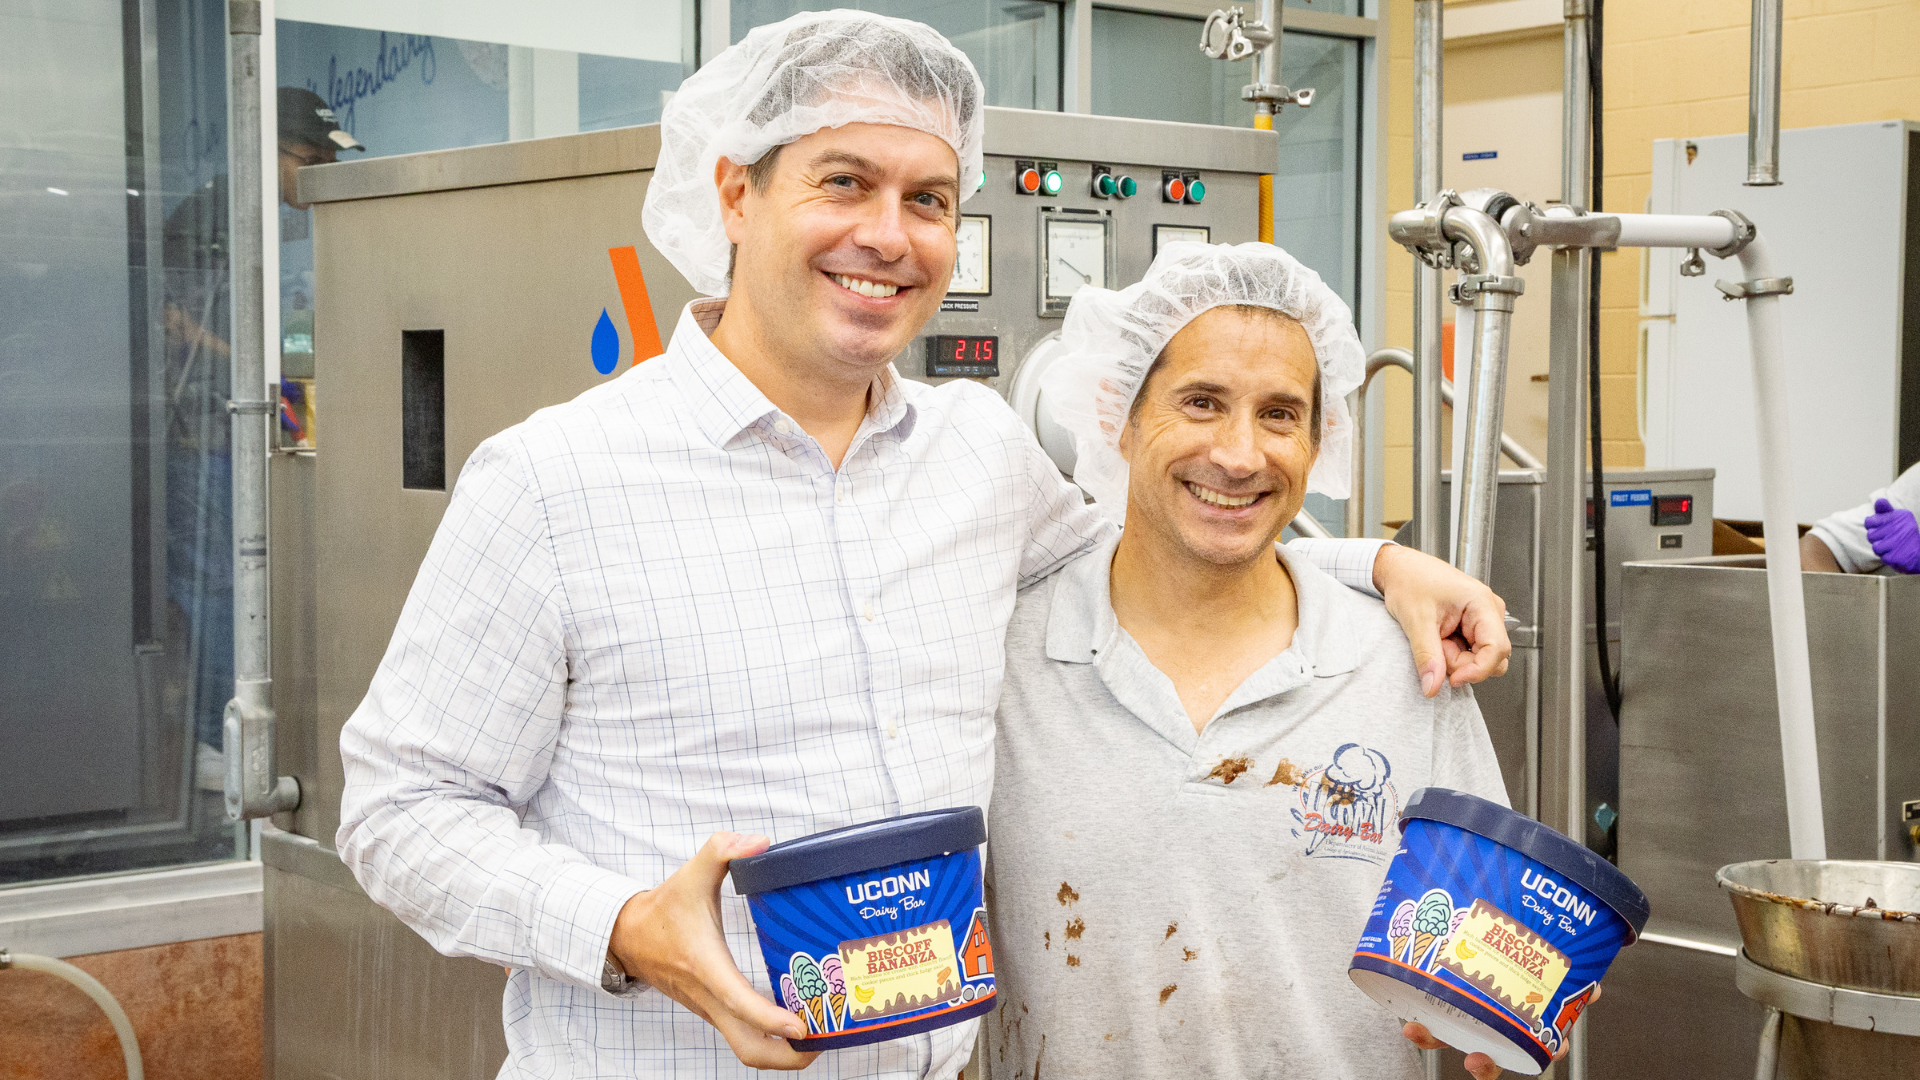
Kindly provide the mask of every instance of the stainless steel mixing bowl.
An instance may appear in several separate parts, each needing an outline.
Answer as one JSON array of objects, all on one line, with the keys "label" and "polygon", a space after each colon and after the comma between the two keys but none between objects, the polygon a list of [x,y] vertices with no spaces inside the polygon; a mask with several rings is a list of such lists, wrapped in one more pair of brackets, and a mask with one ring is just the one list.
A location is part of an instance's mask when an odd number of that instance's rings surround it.
[{"label": "stainless steel mixing bowl", "polygon": [[1878,993],[1920,996],[1920,864],[1831,860],[1817,861],[1765,860],[1728,865],[1716,872],[1717,883],[1729,892],[1748,956],[1756,963],[1778,972],[1816,983]]}]

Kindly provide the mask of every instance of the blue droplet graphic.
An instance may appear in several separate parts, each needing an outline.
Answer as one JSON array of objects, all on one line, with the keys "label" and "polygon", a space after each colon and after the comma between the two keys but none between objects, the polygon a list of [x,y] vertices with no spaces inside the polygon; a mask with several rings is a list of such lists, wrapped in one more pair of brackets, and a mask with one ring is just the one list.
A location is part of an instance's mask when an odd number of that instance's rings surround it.
[{"label": "blue droplet graphic", "polygon": [[618,332],[604,307],[592,333],[591,352],[595,369],[603,375],[612,373],[617,365],[620,351],[620,341]]}]

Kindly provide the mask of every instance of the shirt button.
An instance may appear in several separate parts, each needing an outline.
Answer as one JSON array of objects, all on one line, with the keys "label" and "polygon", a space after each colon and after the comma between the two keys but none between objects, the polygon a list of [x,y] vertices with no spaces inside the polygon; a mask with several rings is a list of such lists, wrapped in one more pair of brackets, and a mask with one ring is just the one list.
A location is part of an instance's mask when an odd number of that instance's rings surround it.
[{"label": "shirt button", "polygon": [[863,605],[861,612],[861,616],[863,620],[870,623],[874,621],[876,616],[873,604],[869,602]]},{"label": "shirt button", "polygon": [[850,484],[846,482],[842,482],[836,486],[836,503],[842,505],[847,504],[850,500]]},{"label": "shirt button", "polygon": [[774,428],[777,433],[784,436],[792,434],[792,426],[786,419],[782,418],[775,421]]},{"label": "shirt button", "polygon": [[890,738],[896,738],[898,733],[897,723],[889,722],[886,729],[887,736]]}]

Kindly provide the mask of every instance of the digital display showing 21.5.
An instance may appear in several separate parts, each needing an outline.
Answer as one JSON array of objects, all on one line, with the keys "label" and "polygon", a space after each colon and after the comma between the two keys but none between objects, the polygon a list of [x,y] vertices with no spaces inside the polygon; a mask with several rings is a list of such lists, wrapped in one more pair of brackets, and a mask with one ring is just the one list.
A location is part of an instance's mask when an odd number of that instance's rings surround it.
[{"label": "digital display showing 21.5", "polygon": [[926,376],[936,378],[955,377],[990,378],[999,376],[998,355],[999,342],[997,336],[973,336],[938,335],[927,338]]}]

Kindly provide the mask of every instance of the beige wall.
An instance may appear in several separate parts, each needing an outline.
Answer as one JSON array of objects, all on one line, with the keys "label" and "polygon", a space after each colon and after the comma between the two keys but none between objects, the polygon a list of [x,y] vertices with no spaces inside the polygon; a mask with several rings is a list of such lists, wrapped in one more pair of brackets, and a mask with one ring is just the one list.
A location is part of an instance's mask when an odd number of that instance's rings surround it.
[{"label": "beige wall", "polygon": [[[1652,142],[1656,139],[1742,133],[1746,130],[1750,0],[1611,0],[1606,9],[1604,210],[1643,211],[1650,183]],[[1787,128],[1894,119],[1920,119],[1920,0],[1786,0],[1782,116]],[[1442,182],[1463,188],[1492,182],[1529,197],[1555,197],[1558,188],[1535,193],[1538,153],[1516,156],[1511,174],[1495,167],[1507,160],[1463,164],[1451,124],[1471,132],[1501,113],[1535,127],[1541,145],[1558,148],[1559,133],[1540,99],[1542,80],[1559,80],[1559,36],[1549,31],[1449,41],[1445,84],[1448,132]],[[1635,422],[1639,257],[1630,251],[1603,256],[1602,376],[1607,466],[1632,467],[1644,462]],[[1382,15],[1389,25],[1383,137],[1387,172],[1382,214],[1412,205],[1412,0],[1385,0]],[[1410,390],[1406,376],[1389,372],[1385,519],[1402,520],[1410,503]],[[1539,346],[1517,343],[1508,407],[1512,432],[1530,445],[1544,432],[1545,385],[1530,378],[1545,371],[1543,329]],[[1411,259],[1383,234],[1387,345],[1411,342]],[[1532,274],[1522,308],[1545,306],[1545,281]],[[1449,0],[1450,14],[1498,0]],[[1783,161],[1783,179],[1792,183],[1792,161]]]}]

